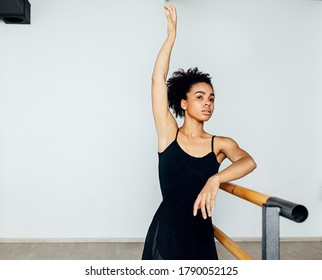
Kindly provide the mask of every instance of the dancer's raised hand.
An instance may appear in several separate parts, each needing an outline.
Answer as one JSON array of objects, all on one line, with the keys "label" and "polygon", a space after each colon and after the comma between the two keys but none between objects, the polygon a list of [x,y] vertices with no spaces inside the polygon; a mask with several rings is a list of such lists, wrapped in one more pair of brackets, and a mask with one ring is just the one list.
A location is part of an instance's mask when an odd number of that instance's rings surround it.
[{"label": "dancer's raised hand", "polygon": [[168,24],[167,29],[168,35],[177,33],[176,32],[177,18],[176,10],[175,7],[173,3],[169,3],[171,4],[165,4],[164,6],[165,10],[165,14],[167,18]]}]

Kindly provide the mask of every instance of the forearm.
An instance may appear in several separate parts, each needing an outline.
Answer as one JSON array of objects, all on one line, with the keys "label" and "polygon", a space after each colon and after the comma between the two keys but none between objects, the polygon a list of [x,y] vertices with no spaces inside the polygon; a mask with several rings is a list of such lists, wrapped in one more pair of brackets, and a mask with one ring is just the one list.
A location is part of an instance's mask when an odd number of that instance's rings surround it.
[{"label": "forearm", "polygon": [[171,53],[173,48],[176,36],[175,32],[171,32],[167,37],[167,38],[161,48],[158,55],[156,60],[152,77],[152,80],[159,81],[166,81],[169,69]]},{"label": "forearm", "polygon": [[210,180],[213,180],[219,182],[219,184],[229,182],[243,177],[253,171],[256,167],[257,166],[254,160],[250,157],[246,157],[238,160],[233,163],[226,168],[214,175],[210,177]]}]

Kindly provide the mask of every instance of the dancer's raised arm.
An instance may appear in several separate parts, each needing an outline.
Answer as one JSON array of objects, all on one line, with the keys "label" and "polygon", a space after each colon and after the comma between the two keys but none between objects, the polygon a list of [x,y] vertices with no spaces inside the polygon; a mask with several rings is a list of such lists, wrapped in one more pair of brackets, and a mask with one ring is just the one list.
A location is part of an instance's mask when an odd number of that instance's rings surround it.
[{"label": "dancer's raised arm", "polygon": [[174,6],[172,3],[169,5],[164,5],[167,22],[167,37],[159,52],[156,60],[152,77],[152,102],[153,114],[158,136],[158,149],[160,153],[169,145],[177,129],[177,123],[168,108],[168,99],[166,82],[169,69],[170,59],[172,50],[176,36],[177,14]]}]

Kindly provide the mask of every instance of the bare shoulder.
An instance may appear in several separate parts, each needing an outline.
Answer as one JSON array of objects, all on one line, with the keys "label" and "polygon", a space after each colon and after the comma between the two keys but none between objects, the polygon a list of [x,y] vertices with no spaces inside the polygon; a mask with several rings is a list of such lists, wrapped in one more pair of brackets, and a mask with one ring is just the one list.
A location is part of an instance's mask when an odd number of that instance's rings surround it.
[{"label": "bare shoulder", "polygon": [[229,137],[221,136],[216,136],[214,139],[214,153],[216,154],[217,160],[219,163],[223,162],[227,157],[231,160],[234,156],[231,155],[236,154],[241,150],[238,145],[236,141]]},{"label": "bare shoulder", "polygon": [[229,137],[218,136],[214,145],[215,147],[215,151],[218,155],[220,159],[223,158],[223,159],[227,158],[232,162],[234,162],[238,160],[243,158],[247,158],[252,159],[252,158],[245,150],[241,148],[235,140]]},{"label": "bare shoulder", "polygon": [[223,136],[216,136],[215,139],[217,146],[221,148],[221,149],[226,148],[228,148],[234,146],[238,146],[237,142],[233,139],[229,137]]}]

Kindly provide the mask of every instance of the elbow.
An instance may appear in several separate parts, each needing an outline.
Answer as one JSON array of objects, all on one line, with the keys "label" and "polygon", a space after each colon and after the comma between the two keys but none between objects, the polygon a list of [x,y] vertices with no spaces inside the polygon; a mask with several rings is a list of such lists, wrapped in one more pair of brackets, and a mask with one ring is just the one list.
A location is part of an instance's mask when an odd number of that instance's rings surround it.
[{"label": "elbow", "polygon": [[246,172],[249,173],[256,169],[257,167],[257,165],[255,161],[251,156],[248,156],[243,159],[244,161],[244,167]]},{"label": "elbow", "polygon": [[250,167],[251,171],[255,170],[257,168],[257,164],[252,157],[250,160]]}]

